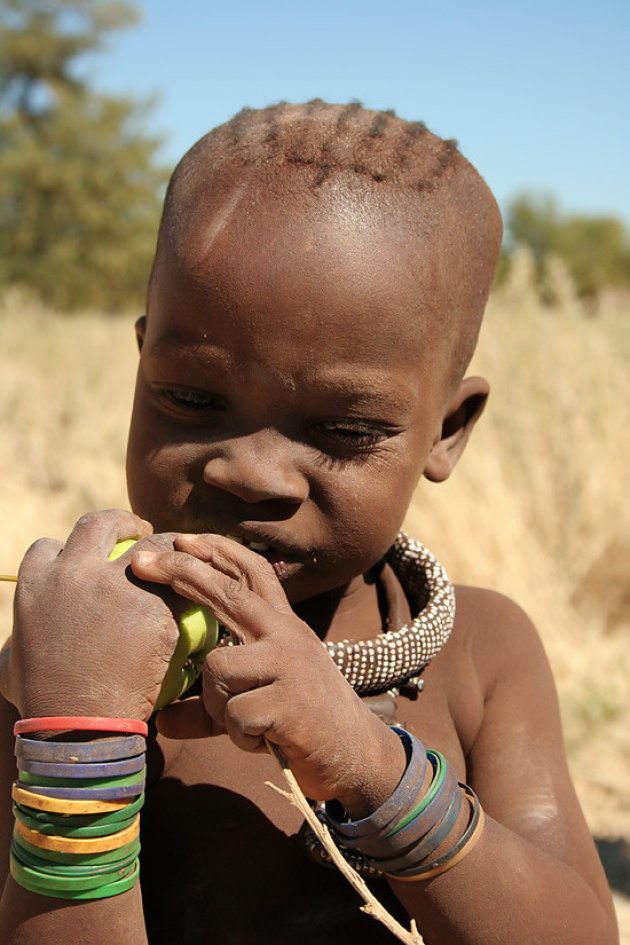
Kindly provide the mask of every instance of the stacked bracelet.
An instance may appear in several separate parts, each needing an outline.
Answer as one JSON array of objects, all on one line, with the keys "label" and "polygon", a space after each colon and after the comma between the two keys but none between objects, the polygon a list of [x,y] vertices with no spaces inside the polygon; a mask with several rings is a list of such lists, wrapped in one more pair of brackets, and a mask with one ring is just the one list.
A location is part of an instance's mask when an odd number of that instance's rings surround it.
[{"label": "stacked bracelet", "polygon": [[[327,802],[323,817],[342,852],[348,851],[355,858],[362,854],[366,874],[385,876],[403,881],[412,881],[432,878],[449,869],[466,856],[477,843],[483,828],[483,814],[478,799],[472,789],[458,781],[453,770],[441,753],[425,749],[420,741],[402,729],[393,727],[404,744],[407,755],[407,767],[394,793],[378,810],[368,817],[358,821],[348,820],[338,802]],[[465,801],[470,812],[467,826],[455,844],[437,857],[437,852],[449,837],[458,822]],[[428,788],[423,787],[426,763],[431,764],[432,776]]]},{"label": "stacked bracelet", "polygon": [[[14,880],[27,889],[48,896],[71,899],[94,899],[117,895],[131,888],[139,877],[139,812],[143,804],[146,773],[145,757],[147,725],[135,720],[98,718],[47,717],[20,721],[15,725],[18,777],[12,791],[15,822],[11,849],[10,868]],[[79,731],[94,732],[96,738],[79,741],[27,738],[26,734]]]}]

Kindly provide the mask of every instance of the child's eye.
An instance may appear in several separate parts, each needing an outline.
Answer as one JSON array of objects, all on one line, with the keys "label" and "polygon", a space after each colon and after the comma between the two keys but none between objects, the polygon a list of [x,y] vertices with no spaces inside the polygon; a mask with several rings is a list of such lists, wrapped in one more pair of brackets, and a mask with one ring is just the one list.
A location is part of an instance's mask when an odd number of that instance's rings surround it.
[{"label": "child's eye", "polygon": [[174,386],[169,387],[156,387],[155,392],[159,398],[165,401],[169,404],[182,410],[195,411],[221,410],[225,409],[225,404],[222,399],[208,392],[193,388]]},{"label": "child's eye", "polygon": [[316,424],[316,430],[339,445],[359,451],[368,449],[386,437],[387,433],[383,428],[362,422],[332,421],[321,421]]}]

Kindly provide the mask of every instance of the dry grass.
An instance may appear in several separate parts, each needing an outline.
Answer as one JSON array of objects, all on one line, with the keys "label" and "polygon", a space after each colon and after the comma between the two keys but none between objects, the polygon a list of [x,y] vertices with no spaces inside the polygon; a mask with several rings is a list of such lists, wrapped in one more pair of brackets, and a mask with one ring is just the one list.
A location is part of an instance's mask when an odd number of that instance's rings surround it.
[{"label": "dry grass", "polygon": [[[539,626],[557,677],[572,768],[592,829],[603,836],[630,836],[630,708],[628,703],[630,616],[630,505],[627,499],[630,303],[612,299],[589,317],[579,308],[561,271],[551,269],[556,305],[544,309],[532,291],[525,260],[513,269],[511,282],[492,298],[473,370],[488,376],[494,390],[485,415],[453,479],[437,487],[423,482],[408,515],[408,526],[441,557],[455,580],[495,587],[518,600]],[[17,296],[6,299],[0,314],[0,516],[4,522],[0,571],[15,569],[27,545],[42,534],[63,538],[76,517],[87,509],[126,504],[123,458],[136,358],[131,316],[108,319],[88,314],[62,319]],[[0,585],[0,619],[8,631],[12,588]]]}]

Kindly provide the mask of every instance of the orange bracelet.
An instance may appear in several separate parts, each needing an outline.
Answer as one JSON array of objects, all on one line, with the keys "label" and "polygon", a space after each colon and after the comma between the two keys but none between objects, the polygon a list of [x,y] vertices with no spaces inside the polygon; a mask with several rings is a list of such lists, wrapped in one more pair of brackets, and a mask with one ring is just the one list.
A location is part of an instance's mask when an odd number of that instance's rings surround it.
[{"label": "orange bracelet", "polygon": [[57,731],[79,731],[118,732],[148,736],[148,726],[146,722],[135,719],[127,719],[114,717],[70,716],[50,716],[46,717],[22,719],[16,722],[14,728],[14,735],[38,732]]}]

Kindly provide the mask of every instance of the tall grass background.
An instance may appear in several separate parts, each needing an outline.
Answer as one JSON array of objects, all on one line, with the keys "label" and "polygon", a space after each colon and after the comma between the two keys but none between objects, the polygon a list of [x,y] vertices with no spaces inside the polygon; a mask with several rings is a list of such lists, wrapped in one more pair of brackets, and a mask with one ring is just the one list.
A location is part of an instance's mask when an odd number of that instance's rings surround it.
[{"label": "tall grass background", "polygon": [[[407,527],[438,555],[455,581],[492,587],[516,599],[538,625],[557,679],[571,769],[592,831],[602,837],[630,837],[630,648],[630,508],[628,467],[630,462],[630,300],[610,295],[587,310],[575,299],[570,282],[558,263],[550,262],[544,304],[533,284],[530,259],[522,253],[513,264],[508,282],[493,293],[472,369],[490,379],[492,392],[488,407],[453,477],[444,484],[421,483],[408,515]],[[15,570],[27,546],[39,536],[65,537],[77,516],[90,509],[126,505],[124,451],[137,357],[131,313],[109,318],[92,312],[68,317],[44,310],[26,296],[8,295],[0,307],[0,573]],[[10,631],[12,586],[0,584],[0,638]]]}]

